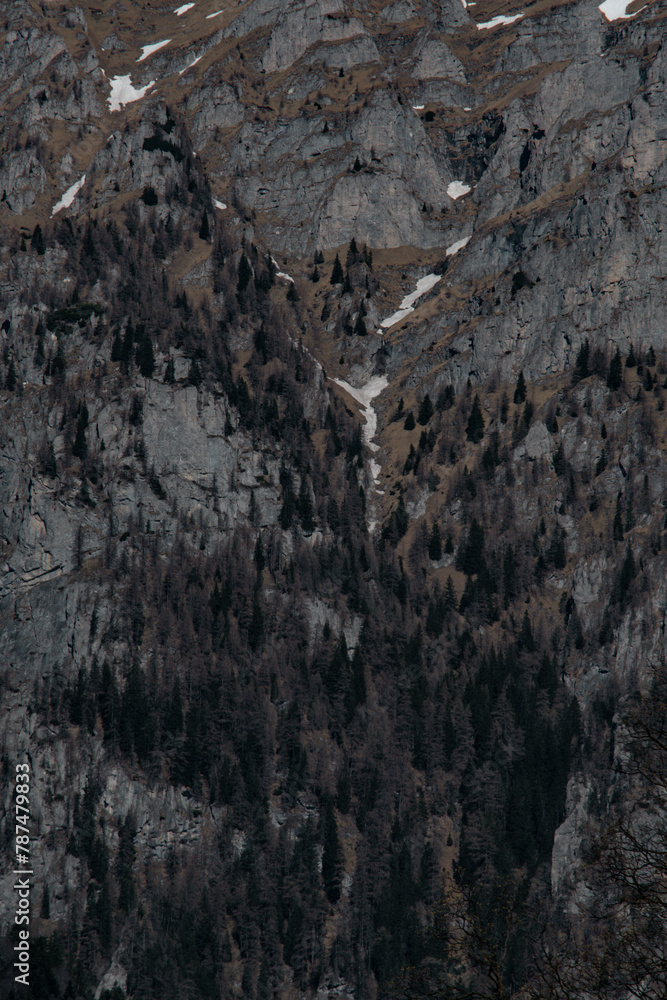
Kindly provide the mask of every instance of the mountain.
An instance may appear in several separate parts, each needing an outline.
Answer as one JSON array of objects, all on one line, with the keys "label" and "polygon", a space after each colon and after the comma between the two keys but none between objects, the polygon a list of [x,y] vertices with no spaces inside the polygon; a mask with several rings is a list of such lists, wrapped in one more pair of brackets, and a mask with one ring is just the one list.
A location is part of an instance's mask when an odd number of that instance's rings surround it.
[{"label": "mountain", "polygon": [[[664,212],[667,142],[663,5],[536,2],[519,9],[494,2],[252,0],[220,9],[218,0],[171,6],[115,0],[78,5],[6,2],[0,50],[0,730],[4,776],[0,905],[2,995],[40,998],[365,997],[409,995],[512,996],[533,984],[540,939],[565,968],[590,930],[580,912],[607,897],[592,857],[605,858],[614,822],[663,820],[646,806],[648,790],[662,787],[635,734],[660,732],[666,591],[663,548],[667,366]],[[17,776],[29,765],[30,939],[16,922]],[[30,988],[15,982],[14,951],[29,939]],[[623,989],[647,981],[645,966],[624,972]],[[461,928],[479,931],[479,951],[461,946]],[[543,974],[542,997],[570,995]],[[589,932],[609,958],[619,940]],[[493,952],[498,977],[481,961]]]}]

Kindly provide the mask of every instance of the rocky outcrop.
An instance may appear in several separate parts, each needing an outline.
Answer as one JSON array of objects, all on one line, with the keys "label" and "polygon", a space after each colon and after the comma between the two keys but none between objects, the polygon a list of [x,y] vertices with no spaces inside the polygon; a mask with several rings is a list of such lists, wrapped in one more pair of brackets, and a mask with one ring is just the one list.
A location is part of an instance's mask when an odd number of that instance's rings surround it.
[{"label": "rocky outcrop", "polygon": [[201,150],[211,138],[215,129],[224,129],[232,127],[242,122],[244,117],[243,107],[232,88],[226,85],[211,85],[192,91],[186,99],[186,108],[192,115],[192,131],[195,149]]},{"label": "rocky outcrop", "polygon": [[419,81],[431,78],[452,78],[462,83],[466,82],[464,67],[444,42],[437,38],[429,37],[427,32],[423,32],[422,37],[418,38],[415,49],[416,60],[411,74]]},{"label": "rocky outcrop", "polygon": [[6,154],[0,168],[0,188],[3,192],[2,200],[13,214],[20,215],[35,204],[36,197],[45,190],[47,179],[46,173],[39,157],[37,149],[33,147]]},{"label": "rocky outcrop", "polygon": [[62,53],[66,51],[66,45],[59,35],[52,33],[44,33],[35,27],[25,27],[20,30],[9,31],[5,36],[0,53],[0,84],[13,79],[7,93],[13,95],[27,86],[44,71],[47,66]]},{"label": "rocky outcrop", "polygon": [[[279,14],[275,22],[266,52],[262,59],[263,71],[269,72],[287,69],[312,45],[324,42],[329,43],[345,41],[367,33],[360,19],[348,16],[341,0],[312,0],[304,5],[300,0],[296,0]],[[368,51],[370,55],[369,61],[378,57],[376,46],[369,40]]]}]

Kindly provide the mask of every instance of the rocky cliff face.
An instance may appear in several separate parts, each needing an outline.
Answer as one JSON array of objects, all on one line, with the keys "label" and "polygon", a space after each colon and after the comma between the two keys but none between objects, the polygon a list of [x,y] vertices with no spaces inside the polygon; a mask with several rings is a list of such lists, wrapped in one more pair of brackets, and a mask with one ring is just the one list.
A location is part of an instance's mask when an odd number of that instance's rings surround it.
[{"label": "rocky cliff face", "polygon": [[[483,759],[477,726],[501,729],[499,704],[480,722],[477,659],[513,637],[528,687],[544,684],[534,710],[561,734],[571,781],[549,829],[558,827],[551,858],[535,833],[534,857],[514,855],[515,868],[549,866],[555,897],[576,873],[592,798],[606,794],[613,764],[613,716],[625,693],[648,690],[664,654],[664,436],[667,106],[663,13],[653,4],[610,23],[593,2],[536,4],[519,13],[485,2],[361,4],[260,0],[221,10],[215,5],[38,5],[18,0],[6,5],[0,49],[1,160],[0,365],[0,732],[6,769],[28,754],[34,781],[35,885],[51,892],[40,918],[45,935],[69,925],[68,961],[89,971],[70,976],[75,997],[114,987],[141,996],[126,946],[132,932],[94,930],[105,942],[88,962],[80,934],[102,913],[98,841],[116,865],[118,906],[135,919],[122,860],[132,817],[137,885],[149,913],[153,881],[180,857],[216,858],[231,888],[221,937],[228,996],[374,996],[395,951],[409,964],[411,935],[378,921],[388,898],[371,892],[399,875],[368,873],[376,844],[404,840],[419,889],[401,899],[421,922],[434,898],[429,865],[449,865],[457,851],[479,863],[495,833],[471,821],[511,778]],[[291,870],[281,892],[302,894],[268,944],[243,924],[254,888],[233,882],[269,850],[259,834],[259,801],[286,859],[297,843],[322,878],[317,912],[307,910],[302,875]],[[229,695],[214,750],[194,751],[198,721],[219,698],[220,676]],[[395,800],[368,775],[389,744],[409,779]],[[115,724],[132,684],[161,740],[159,754],[133,714],[127,732]],[[450,714],[404,731],[406,717],[427,718],[421,678]],[[585,720],[588,758],[574,753],[573,694]],[[342,835],[336,888],[328,881],[333,813]],[[12,874],[0,870],[0,922],[12,920]],[[435,277],[396,321],[380,326],[427,273]],[[261,739],[232,731],[261,704]],[[478,520],[488,532],[484,562],[469,555]],[[383,647],[398,620],[412,647]],[[3,830],[10,841],[11,784],[5,785]],[[295,690],[323,674],[297,712]],[[475,792],[462,777],[479,753]],[[183,584],[182,604],[170,591],[169,573]],[[347,694],[334,675],[351,669]],[[410,841],[407,815],[423,824]],[[389,661],[399,673],[384,690]],[[375,434],[360,428],[375,413]]]}]

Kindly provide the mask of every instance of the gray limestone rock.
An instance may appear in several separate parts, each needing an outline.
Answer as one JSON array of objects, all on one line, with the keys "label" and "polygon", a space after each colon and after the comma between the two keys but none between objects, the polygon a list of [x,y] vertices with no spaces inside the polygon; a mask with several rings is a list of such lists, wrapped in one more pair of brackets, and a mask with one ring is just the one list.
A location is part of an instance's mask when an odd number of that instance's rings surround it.
[{"label": "gray limestone rock", "polygon": [[397,2],[392,3],[385,7],[381,11],[381,16],[387,20],[394,23],[401,23],[415,16],[416,10],[411,0],[397,0]]},{"label": "gray limestone rock", "polygon": [[192,130],[195,141],[195,148],[199,150],[211,139],[213,130],[217,128],[229,128],[238,124],[243,121],[244,113],[242,104],[238,101],[232,88],[226,85],[205,86],[190,93],[186,100],[186,108],[192,115]]},{"label": "gray limestone rock", "polygon": [[103,51],[127,51],[127,44],[121,39],[118,36],[115,32],[108,34],[102,42],[101,47]]},{"label": "gray limestone rock", "polygon": [[38,151],[35,147],[9,153],[4,156],[0,170],[0,188],[4,196],[4,202],[13,214],[21,215],[35,203],[36,196],[44,192],[47,180],[46,173],[39,157]]},{"label": "gray limestone rock", "polygon": [[[361,20],[346,14],[343,3],[339,0],[294,0],[277,16],[270,38],[268,47],[262,59],[262,68],[267,72],[283,70],[289,67],[315,43],[345,41],[367,33]],[[372,58],[377,58],[377,50],[371,41]]]},{"label": "gray limestone rock", "polygon": [[538,458],[550,458],[554,447],[553,437],[541,421],[536,421],[530,428],[526,436],[519,446],[514,451],[514,459],[517,460],[526,457],[531,460]]},{"label": "gray limestone rock", "polygon": [[425,31],[417,41],[415,49],[415,64],[411,72],[414,78],[421,81],[432,78],[451,78],[462,83],[466,82],[465,72],[462,64],[443,41],[437,38],[430,37]]}]

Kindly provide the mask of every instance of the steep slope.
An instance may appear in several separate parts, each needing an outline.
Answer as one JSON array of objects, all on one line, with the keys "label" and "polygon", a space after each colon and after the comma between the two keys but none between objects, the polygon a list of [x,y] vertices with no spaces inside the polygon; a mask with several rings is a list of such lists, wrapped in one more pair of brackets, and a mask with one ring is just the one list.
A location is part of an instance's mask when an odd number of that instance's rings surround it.
[{"label": "steep slope", "polygon": [[[179,997],[377,996],[403,967],[439,957],[424,928],[451,863],[487,891],[497,876],[514,878],[527,905],[563,907],[578,870],[584,827],[613,780],[615,717],[626,693],[649,690],[664,655],[665,250],[662,196],[665,162],[663,11],[654,3],[611,22],[594,3],[535,3],[519,11],[494,3],[249,2],[221,10],[215,2],[47,5],[7,3],[0,49],[1,186],[0,601],[3,768],[8,780],[17,761],[30,762],[34,877],[31,900],[32,996]],[[504,974],[518,988],[530,973],[530,936],[516,935]],[[10,928],[16,904],[9,850],[0,873],[0,922]],[[4,791],[3,842],[13,842],[12,781]],[[9,985],[15,928],[7,939],[0,976]]]}]

